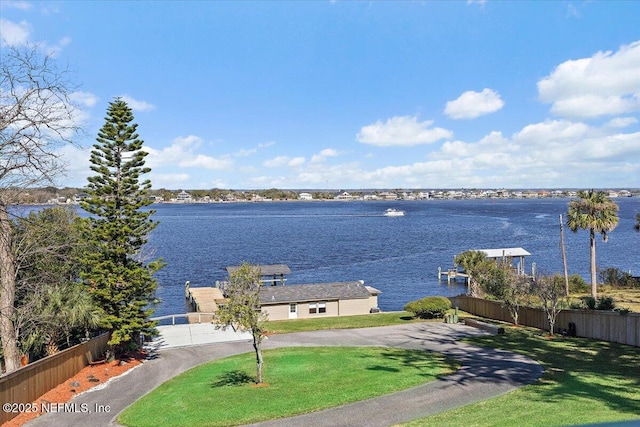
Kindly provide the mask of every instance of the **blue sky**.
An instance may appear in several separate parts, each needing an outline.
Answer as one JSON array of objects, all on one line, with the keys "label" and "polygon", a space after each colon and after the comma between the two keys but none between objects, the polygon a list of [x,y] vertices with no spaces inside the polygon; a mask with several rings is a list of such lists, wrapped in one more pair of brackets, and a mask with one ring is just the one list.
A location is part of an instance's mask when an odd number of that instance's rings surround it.
[{"label": "blue sky", "polygon": [[0,12],[2,44],[39,43],[72,69],[81,88],[75,95],[88,136],[76,146],[62,149],[70,169],[58,185],[84,187],[89,171],[89,150],[103,122],[108,102],[119,95],[132,106],[140,135],[145,142],[154,188],[183,189],[260,189],[267,188],[316,189],[399,188],[640,188],[640,1],[406,1],[366,2],[344,1],[192,1],[58,1],[34,2],[1,0]]}]

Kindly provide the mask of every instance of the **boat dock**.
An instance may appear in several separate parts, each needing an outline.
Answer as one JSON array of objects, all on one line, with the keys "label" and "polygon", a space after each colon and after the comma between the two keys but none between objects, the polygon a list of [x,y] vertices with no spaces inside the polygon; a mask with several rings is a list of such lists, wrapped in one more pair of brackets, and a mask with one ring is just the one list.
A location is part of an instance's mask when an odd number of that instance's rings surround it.
[{"label": "boat dock", "polygon": [[[185,284],[185,297],[191,312],[196,314],[186,316],[190,323],[199,323],[203,321],[211,321],[220,304],[224,304],[225,300],[223,290],[227,282],[216,282],[216,287],[191,287],[189,280]],[[286,281],[285,275],[291,272],[288,266],[283,264],[275,265],[262,265],[257,267],[260,269],[261,283],[264,285],[284,285]],[[240,268],[239,266],[225,267],[230,277]]]},{"label": "boat dock", "polygon": [[452,281],[456,281],[459,279],[463,280],[466,283],[468,283],[470,277],[469,274],[461,272],[456,269],[450,269],[443,271],[441,267],[438,267],[438,280],[442,280],[443,276],[445,276],[448,284]]},{"label": "boat dock", "polygon": [[[225,299],[220,289],[216,287],[197,287],[191,288],[189,280],[185,284],[185,298],[192,312],[203,313],[211,317],[204,320],[209,321],[213,320],[213,315],[218,309],[218,305],[223,303]],[[192,316],[188,316],[189,323],[197,323],[203,321],[202,316],[194,317],[192,322]]]}]

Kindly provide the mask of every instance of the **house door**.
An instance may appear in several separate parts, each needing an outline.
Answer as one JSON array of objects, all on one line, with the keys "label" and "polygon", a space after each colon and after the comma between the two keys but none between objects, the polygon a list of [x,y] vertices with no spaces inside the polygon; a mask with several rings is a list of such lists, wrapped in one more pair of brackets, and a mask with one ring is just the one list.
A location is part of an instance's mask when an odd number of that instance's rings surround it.
[{"label": "house door", "polygon": [[297,304],[293,303],[292,302],[289,306],[289,319],[296,319],[297,317]]}]

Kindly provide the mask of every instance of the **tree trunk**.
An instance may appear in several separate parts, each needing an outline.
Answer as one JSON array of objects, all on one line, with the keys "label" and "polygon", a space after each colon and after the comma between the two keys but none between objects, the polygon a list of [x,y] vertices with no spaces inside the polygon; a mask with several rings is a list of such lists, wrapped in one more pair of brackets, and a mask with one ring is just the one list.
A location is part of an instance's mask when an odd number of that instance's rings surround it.
[{"label": "tree trunk", "polygon": [[253,333],[253,345],[256,355],[256,383],[260,385],[263,381],[262,380],[263,360],[261,350],[261,337]]},{"label": "tree trunk", "polygon": [[595,231],[592,227],[590,230],[590,254],[591,274],[592,296],[595,300],[597,297],[597,285],[596,262],[596,248]]},{"label": "tree trunk", "polygon": [[15,370],[20,367],[20,355],[18,348],[17,336],[14,323],[15,309],[15,279],[16,279],[14,258],[11,249],[12,230],[10,221],[8,215],[6,205],[0,203],[0,342],[3,348],[5,368],[7,373]]}]

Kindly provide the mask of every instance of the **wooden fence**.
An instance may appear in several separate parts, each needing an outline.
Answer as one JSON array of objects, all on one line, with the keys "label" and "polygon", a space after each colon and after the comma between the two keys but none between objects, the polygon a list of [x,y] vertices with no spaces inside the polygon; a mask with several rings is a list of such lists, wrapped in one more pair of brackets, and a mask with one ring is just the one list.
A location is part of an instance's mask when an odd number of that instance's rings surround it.
[{"label": "wooden fence", "polygon": [[[630,313],[624,314],[612,311],[586,310],[567,310],[560,311],[556,319],[555,330],[558,332],[569,329],[569,323],[575,324],[576,336],[626,344],[640,347],[640,313]],[[498,302],[465,296],[451,297],[452,305],[462,310],[481,317],[508,322],[513,322],[507,309]],[[545,330],[549,330],[549,323],[543,310],[539,308],[521,307],[519,311],[519,324]]]},{"label": "wooden fence", "polygon": [[[87,352],[90,351],[94,360],[99,359],[106,349],[109,336],[108,332],[88,341],[74,346],[55,354],[36,361],[17,370],[0,377],[0,402],[21,404],[35,402],[39,397],[75,375],[88,365]],[[0,425],[18,415],[18,413],[0,411]]]}]

